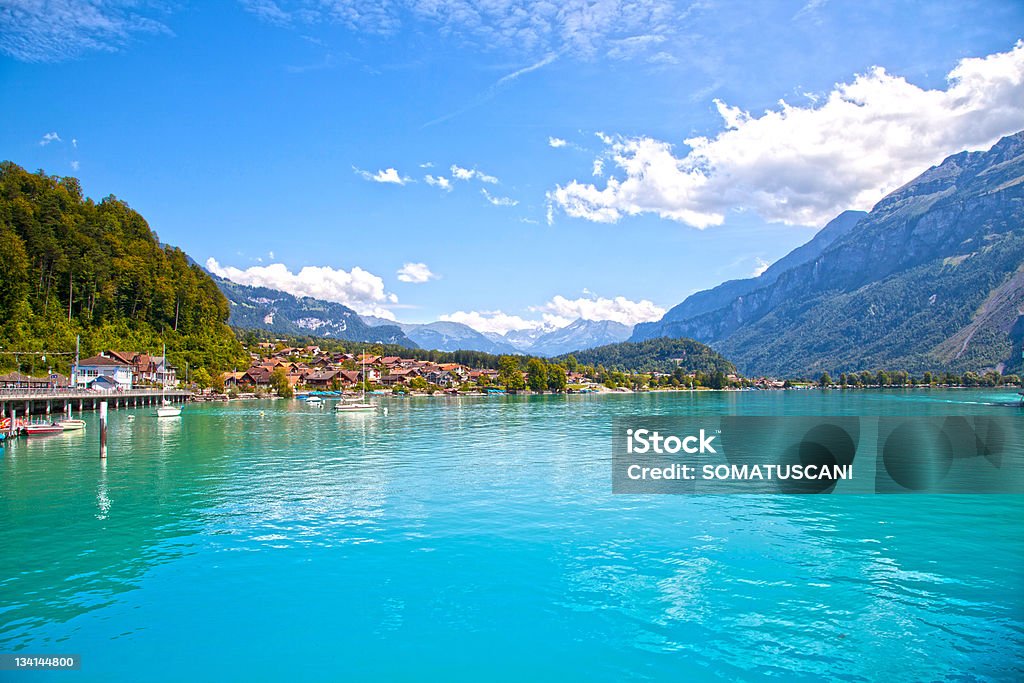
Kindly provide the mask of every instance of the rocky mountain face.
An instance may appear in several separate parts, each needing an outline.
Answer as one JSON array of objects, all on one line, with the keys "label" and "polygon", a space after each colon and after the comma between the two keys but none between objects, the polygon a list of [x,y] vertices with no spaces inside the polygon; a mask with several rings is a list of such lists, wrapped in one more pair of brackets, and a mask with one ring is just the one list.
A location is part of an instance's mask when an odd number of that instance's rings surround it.
[{"label": "rocky mountain face", "polygon": [[1024,132],[1003,139],[989,151],[956,154],[881,200],[867,216],[840,216],[809,243],[791,253],[759,278],[730,284],[691,296],[656,323],[637,326],[634,341],[660,336],[689,337],[708,343],[735,361],[745,373],[806,374],[879,368],[979,370],[990,367],[1019,370],[1024,281]]},{"label": "rocky mountain face", "polygon": [[426,324],[400,324],[401,330],[413,341],[422,348],[444,351],[471,350],[500,355],[518,353],[517,349],[510,344],[492,339],[464,324],[455,322],[438,321]]},{"label": "rocky mountain face", "polygon": [[[472,350],[495,354],[525,354],[541,356],[553,356],[572,351],[626,341],[633,328],[611,321],[591,321],[579,319],[562,328],[546,329],[515,330],[502,335],[494,333],[482,333],[462,323],[440,321],[426,324],[413,324],[397,323],[408,337],[422,348],[447,351],[462,350]],[[382,324],[397,324],[383,319],[363,316],[363,320],[371,325]]]},{"label": "rocky mountain face", "polygon": [[695,293],[667,312],[661,321],[637,324],[633,334],[633,341],[673,335],[665,334],[665,325],[672,322],[683,321],[701,314],[712,312],[757,289],[774,283],[782,273],[815,259],[836,240],[849,232],[868,214],[862,211],[845,211],[819,231],[810,241],[794,250],[773,264],[757,277],[728,281],[711,289]]},{"label": "rocky mountain face", "polygon": [[212,275],[211,276],[230,303],[229,325],[246,329],[260,329],[284,334],[307,335],[364,342],[376,342],[401,345],[410,348],[419,348],[396,324],[373,326],[367,325],[355,311],[341,304],[308,297],[297,297],[284,292],[268,288],[243,285]]},{"label": "rocky mountain face", "polygon": [[573,351],[593,348],[626,341],[632,332],[632,327],[613,321],[594,321],[579,319],[565,327],[554,330],[539,337],[525,350],[528,354],[542,356],[555,356]]}]

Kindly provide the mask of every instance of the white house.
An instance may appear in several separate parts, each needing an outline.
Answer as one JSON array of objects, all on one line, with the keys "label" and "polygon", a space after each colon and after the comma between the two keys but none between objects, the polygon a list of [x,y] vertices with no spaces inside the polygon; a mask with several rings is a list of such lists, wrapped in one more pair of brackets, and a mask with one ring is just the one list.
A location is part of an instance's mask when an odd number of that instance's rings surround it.
[{"label": "white house", "polygon": [[132,386],[133,367],[119,360],[102,356],[94,356],[78,362],[76,384],[80,387],[93,387],[93,383],[100,378],[104,379],[94,387],[103,390],[121,389],[130,390]]}]

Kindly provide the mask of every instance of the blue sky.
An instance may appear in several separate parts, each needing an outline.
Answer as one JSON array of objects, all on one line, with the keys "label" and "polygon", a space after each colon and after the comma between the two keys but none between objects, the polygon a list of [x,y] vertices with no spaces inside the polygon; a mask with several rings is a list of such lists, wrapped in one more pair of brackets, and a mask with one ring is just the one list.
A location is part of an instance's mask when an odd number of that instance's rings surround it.
[{"label": "blue sky", "polygon": [[91,197],[116,194],[142,213],[162,238],[237,280],[338,300],[364,312],[418,322],[447,318],[495,331],[589,317],[634,322],[655,317],[694,291],[751,274],[785,254],[844,208],[863,208],[951,152],[983,148],[1024,123],[1024,5],[1014,1],[907,3],[879,2],[547,2],[402,0],[390,3],[263,0],[214,3],[17,0],[0,9],[0,157],[53,174],[78,176]]}]

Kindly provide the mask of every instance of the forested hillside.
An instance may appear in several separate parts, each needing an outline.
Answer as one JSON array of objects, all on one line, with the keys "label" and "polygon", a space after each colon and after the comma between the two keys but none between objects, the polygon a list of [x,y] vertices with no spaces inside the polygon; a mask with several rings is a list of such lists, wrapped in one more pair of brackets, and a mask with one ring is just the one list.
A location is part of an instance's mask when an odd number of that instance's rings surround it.
[{"label": "forested hillside", "polygon": [[623,342],[575,352],[555,359],[562,360],[572,356],[583,365],[602,366],[610,370],[630,372],[663,372],[670,373],[680,368],[689,373],[699,372],[713,374],[719,371],[728,374],[736,372],[735,365],[706,345],[690,339],[657,338],[638,342]]},{"label": "forested hillside", "polygon": [[[81,334],[83,356],[108,349],[158,352],[165,342],[171,363],[183,368],[186,360],[192,368],[204,367],[210,373],[245,362],[241,346],[228,326],[228,302],[208,275],[176,247],[162,246],[144,218],[113,195],[98,202],[83,197],[78,179],[28,172],[11,162],[1,162],[0,169],[0,346],[5,351],[50,351],[45,366],[41,359],[33,361],[34,369],[68,371],[72,359],[55,353],[74,351],[76,334]],[[16,368],[13,354],[0,354],[0,368]],[[29,371],[31,355],[20,358],[22,371]]]}]

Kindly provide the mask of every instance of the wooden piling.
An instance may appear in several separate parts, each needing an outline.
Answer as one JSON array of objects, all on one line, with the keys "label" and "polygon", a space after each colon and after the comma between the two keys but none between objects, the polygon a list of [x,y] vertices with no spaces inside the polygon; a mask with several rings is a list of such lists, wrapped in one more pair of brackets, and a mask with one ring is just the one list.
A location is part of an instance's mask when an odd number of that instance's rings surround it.
[{"label": "wooden piling", "polygon": [[100,455],[101,459],[106,458],[107,452],[107,421],[108,405],[106,400],[100,402],[99,412],[100,430]]}]

